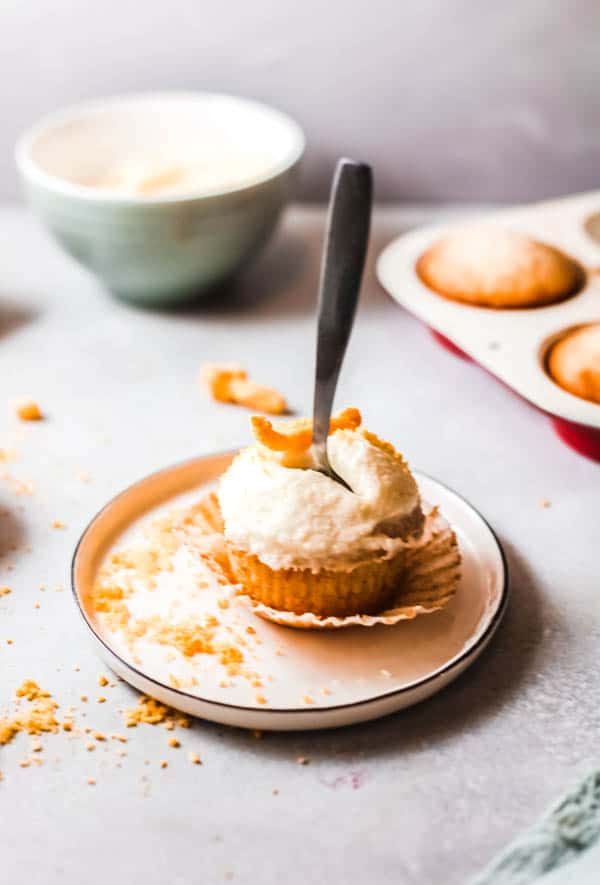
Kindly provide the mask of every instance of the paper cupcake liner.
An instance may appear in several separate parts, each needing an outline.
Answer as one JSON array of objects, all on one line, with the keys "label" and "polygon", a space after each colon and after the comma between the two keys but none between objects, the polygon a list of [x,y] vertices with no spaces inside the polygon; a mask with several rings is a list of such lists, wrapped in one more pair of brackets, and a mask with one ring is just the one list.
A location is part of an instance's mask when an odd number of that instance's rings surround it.
[{"label": "paper cupcake liner", "polygon": [[[323,573],[313,576],[318,585],[311,586],[309,574],[302,570],[303,597],[298,582],[290,582],[285,570],[276,573],[254,557],[229,549],[229,576],[234,582],[246,585],[251,581],[263,580],[267,589],[261,602],[242,592],[239,596],[258,616],[282,625],[302,629],[337,629],[354,626],[390,625],[439,610],[445,606],[455,594],[460,578],[460,554],[455,534],[435,507],[426,518],[424,531],[420,539],[412,542],[394,557],[360,565],[349,571],[329,572],[330,583],[323,579]],[[227,546],[223,536],[223,523],[216,495],[212,493],[200,501],[197,507],[208,532],[216,536],[215,546],[220,548],[219,565],[223,568],[223,553]],[[333,593],[342,598],[342,605],[361,614],[323,616],[308,610],[301,614],[293,609],[305,605],[313,591],[322,600],[325,594]],[[372,604],[378,593],[381,605],[361,609],[359,601],[362,596]],[[252,577],[243,571],[252,567]]]},{"label": "paper cupcake liner", "polygon": [[257,616],[285,626],[301,629],[338,629],[357,626],[368,627],[379,624],[391,625],[442,609],[455,595],[460,578],[460,567],[461,559],[455,534],[439,514],[433,513],[427,517],[426,532],[421,544],[410,550],[396,590],[385,609],[373,614],[356,614],[344,617],[323,617],[309,612],[302,614],[276,609],[255,601],[245,594],[241,597]]}]

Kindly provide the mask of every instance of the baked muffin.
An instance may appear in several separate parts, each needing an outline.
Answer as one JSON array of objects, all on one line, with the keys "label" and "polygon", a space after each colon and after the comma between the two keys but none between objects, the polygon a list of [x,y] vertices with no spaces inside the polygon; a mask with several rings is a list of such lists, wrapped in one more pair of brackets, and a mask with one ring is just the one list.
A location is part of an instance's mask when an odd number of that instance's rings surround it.
[{"label": "baked muffin", "polygon": [[600,404],[600,322],[571,329],[551,347],[547,360],[547,365],[550,376],[561,387],[568,392],[583,399]]},{"label": "baked muffin", "polygon": [[535,240],[525,235],[493,226],[473,225],[456,231],[434,243],[417,261],[416,270],[419,277],[428,287],[448,299],[475,306],[510,309],[539,307],[564,300],[580,289],[584,279],[584,271],[578,263],[554,247]]},{"label": "baked muffin", "polygon": [[384,611],[399,583],[410,548],[423,533],[424,518],[417,484],[402,456],[390,445],[357,425],[361,418],[357,410],[348,410],[355,418],[351,421],[337,419],[327,445],[332,468],[350,484],[352,492],[314,469],[310,447],[312,432],[310,422],[290,422],[274,430],[266,419],[254,419],[258,443],[240,452],[220,481],[218,498],[230,554],[230,570],[252,599],[281,611],[340,617]]}]

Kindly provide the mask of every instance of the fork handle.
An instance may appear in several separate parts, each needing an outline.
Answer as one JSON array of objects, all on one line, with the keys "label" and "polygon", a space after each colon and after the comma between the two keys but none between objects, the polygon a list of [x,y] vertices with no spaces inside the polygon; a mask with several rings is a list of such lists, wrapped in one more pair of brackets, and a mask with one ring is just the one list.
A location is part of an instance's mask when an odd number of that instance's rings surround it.
[{"label": "fork handle", "polygon": [[323,456],[328,467],[326,445],[333,402],[341,367],[354,321],[368,244],[373,190],[371,166],[342,158],[337,164],[330,197],[325,247],[322,260],[319,291],[315,381],[313,408],[313,451],[318,464]]}]

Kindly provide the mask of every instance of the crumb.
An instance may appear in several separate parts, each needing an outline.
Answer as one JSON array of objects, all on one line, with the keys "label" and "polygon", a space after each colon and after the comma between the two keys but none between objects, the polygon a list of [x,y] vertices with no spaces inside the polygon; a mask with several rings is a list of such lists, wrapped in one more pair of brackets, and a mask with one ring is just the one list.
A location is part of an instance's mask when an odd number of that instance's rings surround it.
[{"label": "crumb", "polygon": [[114,733],[110,735],[111,739],[112,739],[121,743],[125,743],[128,742],[128,738],[126,736],[116,733]]},{"label": "crumb", "polygon": [[51,524],[52,528],[58,529],[62,529],[66,528],[66,524],[65,523],[58,519],[54,519]]},{"label": "crumb", "polygon": [[303,696],[303,703],[308,704],[306,705],[314,704],[314,700],[312,696],[308,694],[307,694]]},{"label": "crumb", "polygon": [[72,722],[68,720],[65,720],[62,725],[63,731],[67,732],[71,732],[72,730]]},{"label": "crumb", "polygon": [[31,760],[26,758],[27,759],[20,760],[18,764],[19,764],[20,767],[24,768],[29,767]]},{"label": "crumb", "polygon": [[36,609],[40,609],[41,607],[40,603],[38,602],[37,601],[34,605],[35,610]]},{"label": "crumb", "polygon": [[98,676],[97,681],[98,685],[102,687],[108,685],[108,679],[102,674]]},{"label": "crumb", "polygon": [[73,667],[73,670],[76,672],[80,672],[80,666],[77,664],[76,663]]},{"label": "crumb", "polygon": [[166,760],[161,760],[160,763],[160,768],[163,769],[167,768],[168,764]]},{"label": "crumb", "polygon": [[83,695],[80,695],[80,700],[83,702],[87,702],[88,698],[89,697],[85,694],[81,694]]},{"label": "crumb", "polygon": [[241,405],[264,412],[276,415],[282,414],[288,411],[287,403],[284,397],[276,390],[259,384],[249,379],[246,371],[239,366],[223,364],[207,364],[202,369],[201,378],[208,387],[210,394],[216,401]]},{"label": "crumb", "polygon": [[543,509],[547,509],[551,507],[552,506],[550,501],[546,499],[543,498],[538,501],[538,506]]},{"label": "crumb", "polygon": [[3,596],[8,595],[12,593],[12,589],[10,587],[6,586],[0,586],[0,597]]},{"label": "crumb", "polygon": [[88,777],[90,778],[87,778],[87,784],[90,785],[96,785],[96,779],[92,777]]},{"label": "crumb", "polygon": [[249,624],[246,628],[246,633],[251,634],[251,635],[256,634],[256,632],[255,628],[250,625]]},{"label": "crumb", "polygon": [[276,796],[279,795],[279,790],[276,788],[272,790],[272,795]]},{"label": "crumb", "polygon": [[98,696],[97,701],[97,703],[101,704],[106,702],[106,697],[102,696]]},{"label": "crumb", "polygon": [[297,764],[302,765],[304,766],[309,764],[310,760],[310,758],[306,756],[299,756],[296,760]]},{"label": "crumb", "polygon": [[24,421],[39,421],[43,419],[43,416],[39,406],[34,400],[25,400],[16,405],[16,413],[19,418]]},{"label": "crumb", "polygon": [[200,758],[198,754],[194,752],[190,752],[188,755],[189,761],[196,765],[201,765],[202,763]]},{"label": "crumb", "polygon": [[7,645],[11,645],[13,644],[13,640],[11,639],[6,639],[6,641]]},{"label": "crumb", "polygon": [[41,741],[37,740],[36,740],[32,742],[31,747],[31,751],[34,752],[41,752],[43,748]]},{"label": "crumb", "polygon": [[94,732],[94,737],[96,741],[102,742],[106,741],[106,736],[101,732]]},{"label": "crumb", "polygon": [[91,741],[90,741],[85,744],[85,749],[89,752],[94,751],[96,747],[95,743]]},{"label": "crumb", "polygon": [[81,471],[76,474],[76,478],[81,482],[83,483],[87,483],[91,482],[91,474],[86,471]]},{"label": "crumb", "polygon": [[256,703],[263,705],[267,703],[267,699],[266,698],[262,693],[258,693],[255,695],[255,699]]},{"label": "crumb", "polygon": [[169,720],[174,722],[180,727],[185,728],[189,727],[190,722],[188,717],[147,696],[141,696],[137,707],[125,711],[125,723],[127,727],[135,727],[141,723],[155,725]]},{"label": "crumb", "polygon": [[331,695],[332,692],[330,688],[326,687],[323,687],[322,690],[321,689],[323,695],[327,696]]},{"label": "crumb", "polygon": [[174,737],[171,737],[168,741],[168,745],[173,748],[177,748],[181,746],[181,745],[178,739]]}]

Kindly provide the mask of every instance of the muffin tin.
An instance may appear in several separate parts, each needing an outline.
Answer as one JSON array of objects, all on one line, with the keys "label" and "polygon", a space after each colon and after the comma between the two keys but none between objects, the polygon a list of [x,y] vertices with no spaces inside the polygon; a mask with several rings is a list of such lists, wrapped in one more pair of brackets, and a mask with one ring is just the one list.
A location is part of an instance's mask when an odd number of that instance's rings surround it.
[{"label": "muffin tin", "polygon": [[429,226],[401,236],[386,247],[377,261],[377,274],[380,281],[396,301],[427,324],[440,342],[455,352],[477,362],[535,406],[547,414],[560,438],[574,449],[600,462],[600,405],[579,398],[565,391],[552,380],[546,371],[545,362],[551,345],[573,327],[600,321],[600,191],[587,194],[505,210],[480,218],[482,222],[521,232],[558,248],[580,262],[586,272],[586,282],[575,295],[557,304],[527,309],[494,309],[470,306],[448,300],[428,288],[418,277],[415,268],[418,258],[437,240],[466,222]]}]

